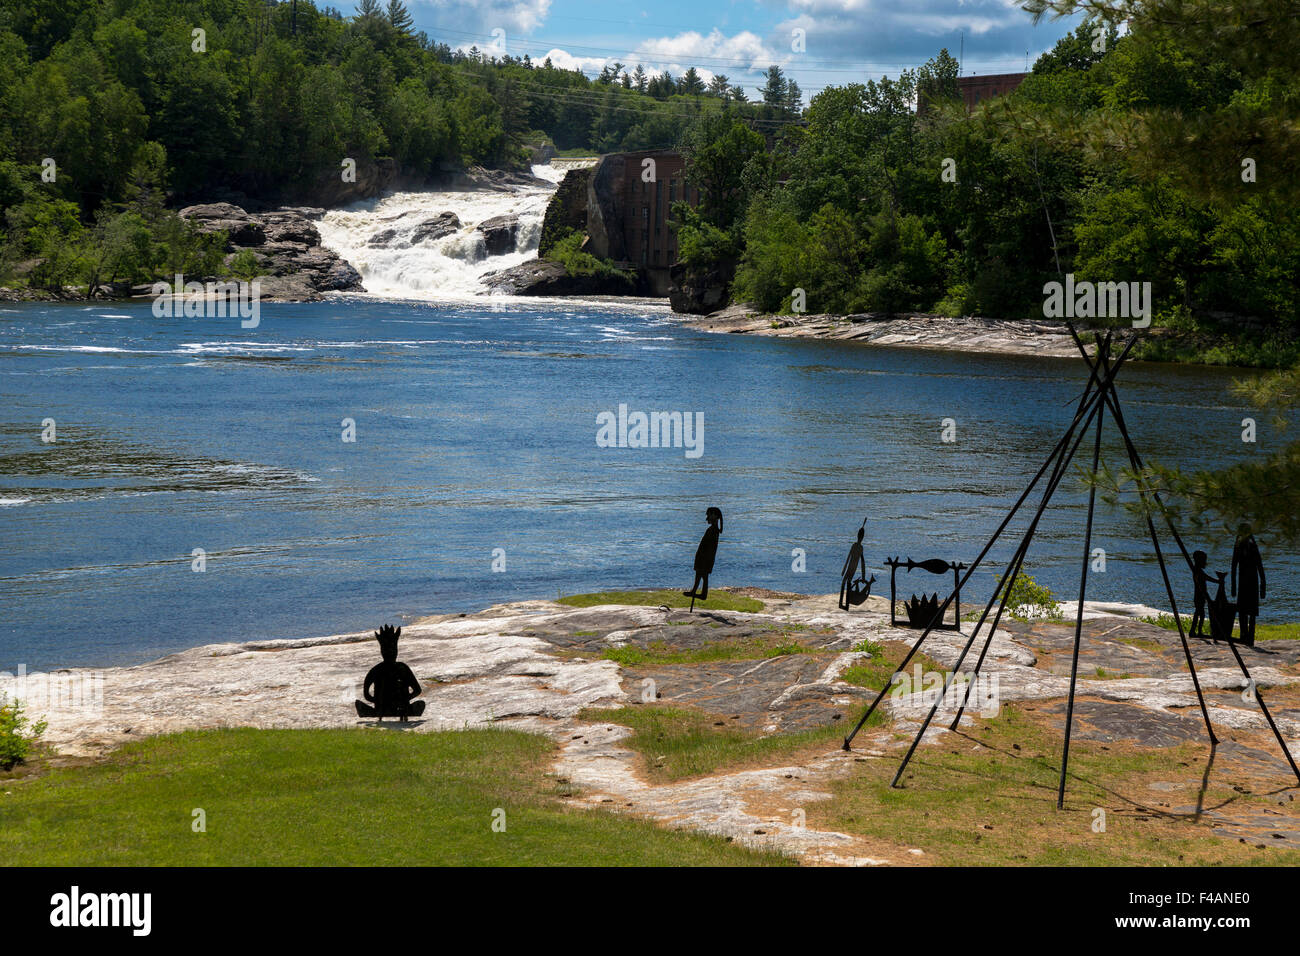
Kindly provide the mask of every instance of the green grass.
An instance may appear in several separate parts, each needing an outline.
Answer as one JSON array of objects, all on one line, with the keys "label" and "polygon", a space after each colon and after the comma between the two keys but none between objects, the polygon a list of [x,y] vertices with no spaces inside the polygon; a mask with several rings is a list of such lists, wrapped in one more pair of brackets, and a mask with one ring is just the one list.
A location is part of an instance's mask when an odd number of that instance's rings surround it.
[{"label": "green grass", "polygon": [[[567,809],[559,797],[564,787],[544,773],[554,744],[545,737],[513,731],[483,730],[420,733],[363,729],[331,730],[238,730],[198,731],[152,738],[124,747],[97,765],[52,770],[41,777],[0,779],[0,865],[661,865],[665,866],[781,864],[785,858],[748,851],[714,837],[661,829],[651,823],[590,810]],[[192,832],[193,809],[206,811],[206,833]],[[505,832],[493,832],[493,812],[505,811]]]},{"label": "green grass", "polygon": [[762,735],[756,731],[737,726],[722,716],[679,707],[651,705],[606,710],[586,709],[580,715],[581,719],[623,725],[634,732],[622,742],[643,755],[648,777],[655,782],[667,782],[735,769],[754,764],[774,765],[814,746],[826,747],[838,745],[851,727],[847,718],[824,727],[792,734]]},{"label": "green grass", "polygon": [[[840,679],[848,683],[875,691],[879,691],[887,686],[896,668],[908,651],[904,645],[897,643],[888,646],[865,640],[853,647],[852,651],[868,653],[872,656],[848,667],[840,674]],[[905,674],[911,679],[915,673],[914,668],[919,664],[923,673],[936,672],[946,674],[943,668],[921,651],[912,656]]]},{"label": "green grass", "polygon": [[[666,590],[642,590],[608,591],[562,596],[557,603],[574,607],[589,607],[603,605],[667,606],[671,608],[688,608],[691,600],[679,591]],[[735,595],[714,589],[707,601],[696,600],[694,605],[697,610],[728,610],[755,613],[764,610],[764,603],[756,599]]]},{"label": "green grass", "polygon": [[1108,671],[1104,668],[1099,666],[1095,668],[1094,678],[1100,680],[1114,680],[1131,679],[1133,675],[1127,672],[1119,673]]},{"label": "green grass", "polygon": [[607,649],[602,654],[603,659],[614,661],[624,667],[652,664],[689,664],[728,660],[758,659],[808,653],[809,649],[796,642],[781,639],[781,634],[755,636],[739,640],[724,640],[693,648],[677,648],[663,641],[653,641],[644,647],[633,644]]},{"label": "green grass", "polygon": [[[1059,728],[1048,728],[1025,707],[1004,704],[1000,714],[971,730],[918,750],[898,790],[889,785],[899,763],[896,757],[855,764],[852,776],[832,782],[832,800],[809,804],[807,826],[862,835],[894,848],[898,859],[911,860],[905,849],[915,847],[925,851],[920,861],[938,865],[1144,865],[1300,864],[1300,851],[1273,848],[1259,850],[1252,844],[1213,836],[1208,822],[1197,823],[1171,808],[1194,805],[1204,771],[1206,747],[1189,744],[1178,747],[1140,748],[1075,739],[1071,745],[1066,809],[1058,811],[1055,806],[1061,744]],[[1261,813],[1277,797],[1249,796],[1233,789],[1230,776],[1212,774],[1204,802],[1206,808],[1243,803],[1245,812]],[[1175,794],[1152,791],[1149,783],[1170,780],[1186,786]],[[1095,809],[1105,810],[1105,832],[1094,832]]]},{"label": "green grass", "polygon": [[[1269,624],[1256,622],[1255,641],[1278,640],[1300,640],[1300,622]],[[1172,614],[1162,613],[1155,617],[1146,616],[1139,619],[1144,622],[1172,631],[1177,631],[1177,623]],[[1192,618],[1188,615],[1181,615],[1185,632],[1189,630]],[[1240,635],[1240,626],[1234,626],[1233,634]],[[1208,621],[1204,629],[1208,636]]]}]

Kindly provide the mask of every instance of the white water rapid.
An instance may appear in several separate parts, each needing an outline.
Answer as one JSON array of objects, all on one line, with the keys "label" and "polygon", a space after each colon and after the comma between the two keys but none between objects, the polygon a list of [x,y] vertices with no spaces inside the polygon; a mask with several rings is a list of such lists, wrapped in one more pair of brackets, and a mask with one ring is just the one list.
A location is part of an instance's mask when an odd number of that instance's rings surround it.
[{"label": "white water rapid", "polygon": [[[488,189],[444,191],[397,192],[330,211],[317,223],[323,245],[338,253],[360,272],[367,292],[387,298],[438,300],[466,298],[487,294],[480,277],[490,272],[512,267],[536,256],[545,209],[555,186],[515,186],[507,191]],[[489,256],[484,235],[475,227],[499,215],[518,217],[514,250]],[[532,166],[533,175],[557,185],[571,164]],[[430,224],[446,213],[454,213],[460,224],[442,236],[430,236]]]}]

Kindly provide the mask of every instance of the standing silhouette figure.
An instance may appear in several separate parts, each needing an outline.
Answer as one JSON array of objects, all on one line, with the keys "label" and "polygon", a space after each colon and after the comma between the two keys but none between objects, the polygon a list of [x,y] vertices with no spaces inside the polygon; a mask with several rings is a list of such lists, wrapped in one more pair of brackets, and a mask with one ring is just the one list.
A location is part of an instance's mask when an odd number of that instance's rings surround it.
[{"label": "standing silhouette figure", "polygon": [[1231,565],[1231,576],[1232,590],[1237,599],[1237,611],[1240,623],[1240,638],[1244,643],[1253,644],[1260,600],[1266,597],[1266,580],[1260,552],[1249,524],[1243,522],[1239,527]]},{"label": "standing silhouette figure", "polygon": [[1189,630],[1189,634],[1194,637],[1200,638],[1204,637],[1203,628],[1205,621],[1205,612],[1209,597],[1208,589],[1211,578],[1206,569],[1207,563],[1207,554],[1202,550],[1196,550],[1193,554],[1194,602],[1194,613]]},{"label": "standing silhouette figure", "polygon": [[843,568],[840,592],[838,604],[841,609],[848,611],[850,606],[848,599],[854,575],[860,567],[862,579],[866,577],[865,561],[863,551],[863,542],[865,530],[865,518],[863,524],[858,530],[856,541],[852,544]]},{"label": "standing silhouette figure", "polygon": [[694,563],[695,579],[691,589],[682,593],[690,598],[692,612],[695,599],[707,600],[708,592],[708,579],[714,567],[719,537],[723,528],[723,515],[717,507],[708,507],[705,517],[709,524],[700,541],[696,554]]}]

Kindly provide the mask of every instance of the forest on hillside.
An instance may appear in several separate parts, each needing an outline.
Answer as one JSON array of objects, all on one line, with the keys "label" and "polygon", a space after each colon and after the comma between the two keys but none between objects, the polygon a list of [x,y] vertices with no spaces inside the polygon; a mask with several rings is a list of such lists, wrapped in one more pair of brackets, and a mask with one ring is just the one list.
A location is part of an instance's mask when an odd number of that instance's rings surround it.
[{"label": "forest on hillside", "polygon": [[[1102,18],[1087,19],[1038,60],[1018,90],[968,111],[957,98],[958,65],[947,51],[899,77],[829,88],[813,97],[800,125],[783,129],[774,149],[765,149],[761,131],[734,118],[706,116],[682,140],[689,159],[687,176],[705,196],[699,209],[677,208],[680,257],[694,277],[734,276],[731,298],[777,314],[802,307],[811,313],[917,312],[1004,317],[1043,317],[1043,284],[1070,272],[1083,281],[1151,282],[1156,325],[1190,334],[1146,342],[1144,355],[1269,365],[1295,361],[1300,240],[1293,161],[1300,76],[1294,69],[1294,9],[1256,23],[1254,0],[1223,4],[1180,3],[1155,5],[1151,20],[1131,19],[1125,33]],[[1052,3],[1026,4],[1050,12]]]},{"label": "forest on hillside", "polygon": [[313,202],[323,194],[336,196],[342,160],[354,160],[362,183],[381,160],[395,164],[407,180],[434,182],[446,172],[476,167],[522,167],[537,146],[587,153],[674,146],[696,117],[725,110],[762,129],[776,129],[796,119],[800,89],[775,67],[757,104],[719,75],[706,84],[694,67],[677,77],[613,63],[597,76],[489,51],[455,49],[416,30],[402,0],[365,0],[351,18],[308,1],[271,3],[255,0],[0,0],[0,252],[0,281],[16,278],[51,290],[97,278],[140,281],[178,271],[202,275],[221,269],[220,252],[169,213],[168,208],[230,192],[272,201]]}]

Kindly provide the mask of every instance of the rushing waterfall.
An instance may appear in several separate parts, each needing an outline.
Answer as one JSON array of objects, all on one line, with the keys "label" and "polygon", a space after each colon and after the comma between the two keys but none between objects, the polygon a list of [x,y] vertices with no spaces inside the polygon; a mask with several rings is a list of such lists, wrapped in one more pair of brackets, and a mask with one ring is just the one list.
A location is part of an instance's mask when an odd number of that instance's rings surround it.
[{"label": "rushing waterfall", "polygon": [[[323,244],[339,254],[359,270],[369,293],[391,298],[446,300],[486,294],[480,278],[489,272],[517,265],[536,256],[544,213],[555,186],[516,186],[507,191],[486,189],[450,191],[395,192],[378,199],[362,201],[327,213],[318,224]],[[557,185],[569,164],[532,166],[534,176]],[[479,227],[500,216],[518,219],[486,234]]]}]

